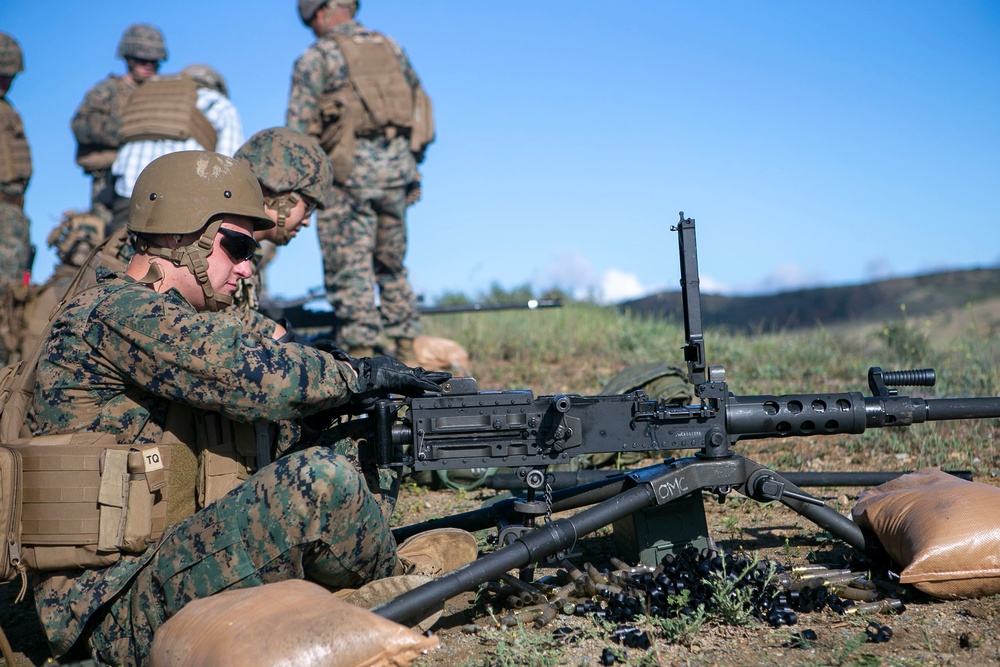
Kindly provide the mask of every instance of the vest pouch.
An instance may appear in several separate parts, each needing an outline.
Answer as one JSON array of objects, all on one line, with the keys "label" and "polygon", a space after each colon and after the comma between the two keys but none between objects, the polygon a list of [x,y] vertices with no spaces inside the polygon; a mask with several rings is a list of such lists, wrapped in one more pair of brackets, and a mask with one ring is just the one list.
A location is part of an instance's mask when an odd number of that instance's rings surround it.
[{"label": "vest pouch", "polygon": [[201,412],[199,416],[199,438],[203,444],[199,459],[199,474],[198,493],[199,507],[204,507],[224,496],[250,476],[256,469],[257,438],[254,425],[238,423],[215,413]]},{"label": "vest pouch", "polygon": [[319,100],[319,110],[321,121],[321,130],[319,136],[319,142],[330,158],[334,173],[334,183],[344,184],[353,167],[355,140],[355,133],[358,123],[360,101],[352,89],[348,88],[322,95]]},{"label": "vest pouch", "polygon": [[165,525],[167,502],[167,473],[169,469],[169,445],[119,445],[111,434],[78,433],[21,439],[10,446],[19,450],[23,461],[22,560],[29,568],[44,571],[71,568],[102,568],[116,562],[122,553],[141,553],[162,534]]},{"label": "vest pouch", "polygon": [[418,85],[414,92],[414,100],[412,126],[410,136],[410,151],[416,156],[418,162],[422,162],[426,148],[435,140],[435,131],[431,101],[424,91],[421,85]]},{"label": "vest pouch", "polygon": [[22,461],[20,453],[16,450],[5,446],[0,446],[0,537],[3,541],[2,547],[3,551],[0,555],[0,583],[8,582],[18,576],[22,576],[22,581],[26,582],[25,571],[21,559],[20,539],[21,535],[22,485]]}]

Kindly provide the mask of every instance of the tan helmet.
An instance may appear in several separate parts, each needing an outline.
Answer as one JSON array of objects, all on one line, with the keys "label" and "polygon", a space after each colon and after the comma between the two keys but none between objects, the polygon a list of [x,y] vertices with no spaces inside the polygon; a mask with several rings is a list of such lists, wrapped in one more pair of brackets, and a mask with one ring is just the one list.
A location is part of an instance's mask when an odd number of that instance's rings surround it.
[{"label": "tan helmet", "polygon": [[5,33],[0,33],[0,76],[14,76],[23,71],[24,71],[22,51],[17,41],[11,36]]},{"label": "tan helmet", "polygon": [[154,26],[147,24],[135,24],[128,27],[123,34],[119,43],[116,56],[120,58],[130,57],[145,60],[162,61],[167,59],[167,53],[162,32]]},{"label": "tan helmet", "polygon": [[94,214],[84,211],[67,210],[63,214],[62,220],[50,233],[47,239],[47,244],[50,248],[54,248],[59,259],[64,264],[74,267],[79,267],[83,265],[91,251],[103,241],[105,224],[103,220]]},{"label": "tan helmet", "polygon": [[272,228],[274,224],[264,211],[262,191],[256,178],[244,164],[225,155],[204,151],[181,151],[162,156],[152,161],[140,174],[133,190],[127,227],[130,231],[138,233],[169,233],[186,234],[201,230],[210,220],[224,214],[247,216],[254,220],[254,231]]},{"label": "tan helmet", "polygon": [[228,91],[225,80],[219,72],[210,66],[203,64],[193,64],[184,68],[181,72],[181,74],[193,80],[200,86],[213,89],[228,97]]},{"label": "tan helmet", "polygon": [[[179,266],[186,266],[201,286],[208,310],[217,310],[232,303],[232,296],[216,294],[207,275],[208,261],[224,215],[244,216],[252,220],[254,231],[272,228],[275,224],[264,211],[262,190],[256,178],[244,164],[225,155],[204,151],[181,151],[162,156],[152,161],[140,174],[133,190],[127,228],[137,235],[136,246],[138,251],[166,259]],[[157,234],[186,235],[201,231],[199,238],[186,246],[170,248],[160,246],[144,235]],[[159,279],[154,271],[142,282],[154,282]]]}]

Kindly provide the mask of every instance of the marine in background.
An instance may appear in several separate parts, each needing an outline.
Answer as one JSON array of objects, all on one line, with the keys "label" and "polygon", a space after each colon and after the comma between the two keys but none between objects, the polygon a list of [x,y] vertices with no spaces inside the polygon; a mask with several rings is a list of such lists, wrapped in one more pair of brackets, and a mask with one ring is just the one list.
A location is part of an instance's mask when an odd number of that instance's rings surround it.
[{"label": "marine in background", "polygon": [[10,102],[7,96],[15,77],[25,69],[22,51],[17,41],[7,33],[0,33],[0,234],[4,238],[0,248],[0,340],[0,366],[7,364],[16,348],[19,331],[20,313],[16,313],[15,301],[21,296],[16,292],[29,284],[32,252],[30,241],[30,223],[24,212],[24,198],[32,173],[31,153],[21,118]]},{"label": "marine in background", "polygon": [[301,229],[308,226],[314,211],[326,209],[332,198],[333,169],[326,154],[313,137],[282,127],[264,129],[251,137],[236,153],[234,157],[245,164],[257,178],[264,194],[264,209],[276,224],[272,228],[254,233],[262,249],[255,257],[256,271],[251,279],[242,281],[234,296],[234,306],[243,309],[258,309],[265,292],[264,270],[278,247],[287,245]]},{"label": "marine in background", "polygon": [[116,57],[124,59],[128,71],[122,76],[112,74],[89,89],[73,116],[70,125],[77,142],[76,162],[91,179],[91,212],[110,225],[112,218],[111,206],[113,194],[109,178],[110,168],[116,157],[120,142],[121,115],[133,92],[157,72],[168,56],[163,35],[157,27],[146,24],[135,24],[126,28],[118,44]]},{"label": "marine in background", "polygon": [[122,112],[119,136],[121,144],[110,170],[113,195],[111,202],[112,219],[105,231],[107,236],[124,227],[128,219],[130,198],[140,172],[156,158],[174,152],[190,150],[207,150],[231,157],[244,141],[242,123],[237,109],[228,98],[228,88],[220,73],[208,65],[196,64],[184,68],[179,75],[151,77],[130,99]]},{"label": "marine in background", "polygon": [[25,288],[23,302],[16,304],[20,308],[22,324],[16,346],[17,360],[28,359],[38,340],[45,332],[53,311],[72,286],[80,269],[86,262],[92,251],[103,241],[104,221],[95,215],[86,211],[65,211],[59,224],[54,227],[47,238],[47,245],[54,250],[59,261],[50,277],[41,285],[33,285]]},{"label": "marine in background", "polygon": [[[430,103],[406,54],[393,39],[365,28],[354,19],[359,6],[357,0],[298,0],[299,17],[318,39],[294,64],[286,126],[315,137],[330,157],[334,171],[333,203],[317,216],[317,228],[323,257],[326,293],[337,317],[337,342],[355,356],[370,356],[382,339],[395,346],[395,356],[412,364],[414,338],[423,332],[404,262],[406,247],[406,209],[419,195],[419,164],[434,136]],[[378,285],[379,306],[374,297]]]}]

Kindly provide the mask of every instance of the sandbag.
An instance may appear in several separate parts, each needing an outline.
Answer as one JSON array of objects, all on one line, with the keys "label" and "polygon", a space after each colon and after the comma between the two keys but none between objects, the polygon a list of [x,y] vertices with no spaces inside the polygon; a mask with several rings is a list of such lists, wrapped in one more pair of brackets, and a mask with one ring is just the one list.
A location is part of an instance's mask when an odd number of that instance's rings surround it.
[{"label": "sandbag", "polygon": [[464,376],[469,375],[469,357],[467,351],[458,343],[450,339],[421,334],[415,337],[413,341],[414,353],[417,359],[416,365],[430,371],[445,371]]},{"label": "sandbag", "polygon": [[871,530],[894,561],[904,568],[900,574],[901,583],[914,585],[917,589],[931,596],[944,599],[970,598],[1000,593],[1000,488],[960,479],[936,469],[926,468],[894,479],[863,494],[851,512],[854,520],[861,528]]},{"label": "sandbag", "polygon": [[155,632],[150,659],[151,667],[226,667],[296,665],[312,667],[406,667],[422,654],[439,646],[438,638],[424,636],[404,626],[382,618],[365,609],[340,600],[319,585],[301,580],[290,580],[244,589],[227,591],[190,602]]}]

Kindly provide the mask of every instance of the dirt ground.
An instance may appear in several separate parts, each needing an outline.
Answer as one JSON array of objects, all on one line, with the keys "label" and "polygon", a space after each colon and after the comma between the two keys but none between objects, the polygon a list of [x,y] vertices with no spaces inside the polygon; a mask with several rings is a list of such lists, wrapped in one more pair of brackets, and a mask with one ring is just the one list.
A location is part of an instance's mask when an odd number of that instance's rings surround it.
[{"label": "dirt ground", "polygon": [[[800,614],[796,626],[775,628],[759,622],[743,627],[706,622],[690,644],[666,643],[650,621],[632,624],[647,631],[654,644],[649,650],[626,648],[627,664],[656,665],[720,665],[728,667],[771,665],[955,665],[1000,663],[1000,641],[995,630],[1000,624],[1000,596],[960,601],[942,601],[929,598],[908,586],[894,592],[905,601],[901,613],[858,614],[844,615],[828,610]],[[468,610],[477,610],[471,596],[449,602],[450,616],[446,615],[436,628],[442,648],[419,659],[420,667],[463,665],[600,665],[604,649],[622,650],[614,641],[613,627],[588,618],[560,616],[540,631],[530,627],[500,629]],[[853,550],[781,505],[762,505],[733,494],[724,505],[707,496],[704,504],[709,531],[720,549],[754,552],[787,567],[807,563],[843,563],[856,558]],[[816,488],[809,491],[845,512],[856,502],[862,488]],[[868,643],[865,631],[870,621],[890,628],[893,637],[884,643]],[[592,538],[603,545],[582,545],[597,557],[614,551],[614,541],[608,536]],[[561,646],[559,627],[583,628],[581,639]],[[813,642],[795,642],[793,635],[809,629],[817,634]],[[436,493],[421,496],[432,516]],[[542,569],[537,576],[553,571]],[[469,624],[478,623],[474,633]],[[519,656],[519,660],[501,656]]]},{"label": "dirt ground", "polygon": [[[1000,663],[1000,643],[995,630],[1000,624],[1000,596],[960,601],[935,601],[908,587],[896,592],[906,606],[899,614],[839,614],[829,610],[800,614],[797,625],[776,628],[757,622],[742,626],[706,622],[688,642],[668,643],[661,629],[647,619],[632,623],[640,631],[646,631],[653,645],[648,649],[622,647],[613,641],[613,626],[589,616],[559,616],[540,630],[529,626],[498,628],[495,619],[509,611],[497,609],[492,616],[472,592],[449,601],[445,614],[435,628],[442,647],[417,660],[418,667],[451,667],[455,665],[601,665],[605,649],[612,649],[631,665],[721,665],[725,667],[772,665],[987,665]],[[844,563],[856,556],[852,550],[781,505],[755,503],[733,493],[723,505],[707,495],[704,504],[709,533],[720,549],[753,553],[787,567],[807,563]],[[417,522],[478,508],[498,492],[488,490],[454,491],[406,485],[401,493],[397,513]],[[13,607],[14,584],[0,585],[0,622],[18,656],[18,665],[40,666],[48,657],[30,600]],[[589,561],[600,569],[614,556],[620,556],[609,530],[581,540],[572,559],[578,567]],[[808,489],[845,514],[864,489],[849,487]],[[892,638],[883,643],[866,642],[865,630],[870,621],[891,628]],[[797,642],[792,634],[814,630],[815,641]],[[555,568],[538,568],[536,577],[558,572]],[[485,550],[486,530],[476,534]],[[885,459],[884,467],[906,463]],[[976,480],[1000,485],[996,477]],[[569,642],[559,633],[573,631]]]}]

